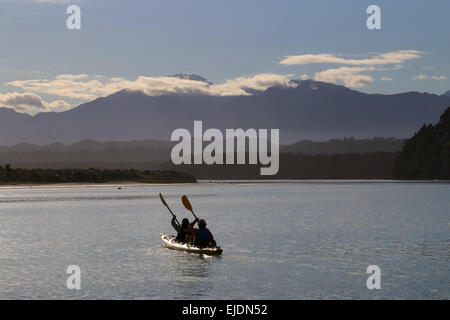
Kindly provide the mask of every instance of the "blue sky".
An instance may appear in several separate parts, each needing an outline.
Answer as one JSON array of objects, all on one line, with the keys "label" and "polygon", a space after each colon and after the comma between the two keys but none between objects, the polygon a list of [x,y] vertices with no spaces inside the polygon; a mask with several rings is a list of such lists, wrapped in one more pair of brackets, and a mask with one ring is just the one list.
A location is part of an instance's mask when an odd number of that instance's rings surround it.
[{"label": "blue sky", "polygon": [[[0,39],[3,47],[0,56],[0,107],[9,107],[21,112],[59,111],[124,88],[139,89],[150,94],[159,94],[163,92],[199,90],[214,94],[245,94],[241,87],[263,88],[274,83],[286,83],[286,79],[310,78],[342,84],[369,93],[394,93],[408,91],[416,91],[440,94],[450,89],[450,43],[448,33],[450,29],[450,4],[449,0],[417,1],[411,0],[379,1],[349,0],[345,1],[325,0],[308,1],[296,0],[177,0],[77,0],[0,0]],[[170,80],[164,77],[176,73],[193,73],[201,75],[218,85],[211,88],[189,81]],[[368,30],[366,26],[366,9],[371,4],[380,5],[382,30]],[[66,9],[72,3],[81,7],[81,30],[67,30],[66,25]]]}]

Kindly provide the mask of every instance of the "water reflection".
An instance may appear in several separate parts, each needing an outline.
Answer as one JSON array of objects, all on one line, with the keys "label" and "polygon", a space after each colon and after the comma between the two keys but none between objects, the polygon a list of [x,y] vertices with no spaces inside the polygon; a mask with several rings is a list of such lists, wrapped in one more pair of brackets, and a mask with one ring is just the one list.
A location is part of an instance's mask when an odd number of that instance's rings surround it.
[{"label": "water reflection", "polygon": [[211,296],[211,294],[214,288],[213,281],[211,280],[213,265],[222,258],[182,252],[174,250],[167,249],[170,261],[170,268],[175,276],[174,280],[173,297],[177,299],[191,299]]}]

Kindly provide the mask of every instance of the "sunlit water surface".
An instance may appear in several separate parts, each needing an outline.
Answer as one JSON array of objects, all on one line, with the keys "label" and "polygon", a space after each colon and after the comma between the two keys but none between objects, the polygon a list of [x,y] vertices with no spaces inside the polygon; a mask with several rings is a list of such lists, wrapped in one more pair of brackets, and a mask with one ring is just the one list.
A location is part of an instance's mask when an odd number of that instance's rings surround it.
[{"label": "sunlit water surface", "polygon": [[[113,186],[64,188],[0,188],[0,299],[312,299],[450,299],[450,184],[428,183],[341,182],[267,183],[203,183],[195,185],[122,187],[122,191]],[[162,232],[172,233],[169,213],[157,197],[161,191],[179,218],[193,218],[183,207],[179,197],[184,194],[188,195],[198,216],[204,217],[224,252],[222,257],[210,257],[170,250],[162,246],[159,236]],[[81,269],[81,290],[66,289],[66,270],[69,265],[78,265]],[[381,290],[367,290],[368,265],[378,265],[381,269]]]}]

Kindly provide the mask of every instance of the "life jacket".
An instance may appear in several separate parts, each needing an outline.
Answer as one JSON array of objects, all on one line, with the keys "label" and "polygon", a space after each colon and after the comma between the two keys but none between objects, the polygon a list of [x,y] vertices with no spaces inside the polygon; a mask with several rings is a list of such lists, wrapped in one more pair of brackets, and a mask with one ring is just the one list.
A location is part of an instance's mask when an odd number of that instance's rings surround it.
[{"label": "life jacket", "polygon": [[187,229],[181,229],[178,233],[176,239],[179,242],[186,242],[186,237],[191,234],[193,234]]},{"label": "life jacket", "polygon": [[195,245],[200,247],[204,247],[209,246],[212,239],[212,236],[210,231],[206,228],[199,228],[197,232],[195,237],[194,244]]}]

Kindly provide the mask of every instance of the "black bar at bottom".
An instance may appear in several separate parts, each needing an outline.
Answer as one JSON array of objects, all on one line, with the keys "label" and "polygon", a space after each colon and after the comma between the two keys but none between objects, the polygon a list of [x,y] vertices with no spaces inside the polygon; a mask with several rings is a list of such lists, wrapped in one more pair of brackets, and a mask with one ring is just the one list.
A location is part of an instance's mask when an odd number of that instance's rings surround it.
[{"label": "black bar at bottom", "polygon": [[126,314],[132,315],[141,314],[144,319],[156,318],[177,319],[281,319],[314,318],[331,314],[333,318],[338,316],[353,317],[364,319],[377,315],[392,315],[397,313],[403,317],[427,310],[433,310],[433,314],[440,311],[448,311],[449,301],[352,301],[346,300],[342,301],[330,300],[326,301],[266,300],[157,300],[134,301],[122,300],[116,301],[94,300],[77,301],[72,300],[68,301],[1,301],[0,306],[5,313],[9,309],[16,316],[23,312],[33,312],[33,309],[43,309],[48,316],[50,311],[63,310],[65,315],[84,317],[88,314],[91,315],[97,313],[103,316]]}]

